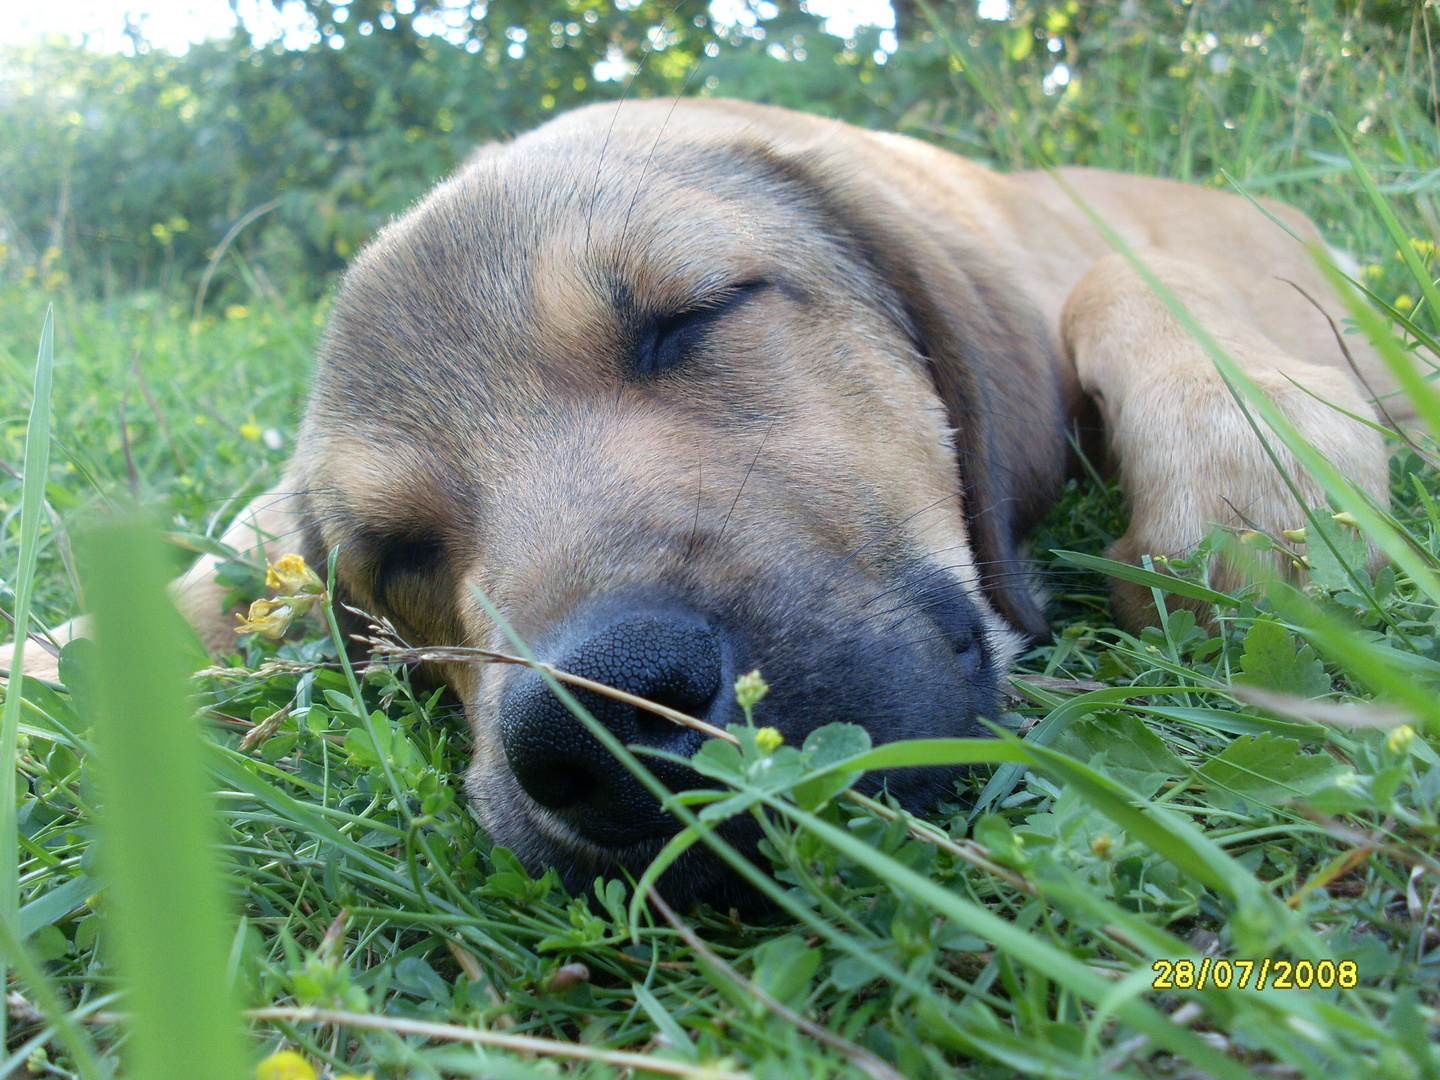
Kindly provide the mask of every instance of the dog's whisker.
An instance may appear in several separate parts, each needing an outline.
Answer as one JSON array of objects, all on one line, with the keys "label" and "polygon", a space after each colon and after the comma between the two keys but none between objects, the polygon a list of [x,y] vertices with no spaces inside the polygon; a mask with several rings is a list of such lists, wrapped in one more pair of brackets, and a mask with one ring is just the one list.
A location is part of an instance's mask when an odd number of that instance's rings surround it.
[{"label": "dog's whisker", "polygon": [[750,478],[751,474],[758,463],[771,433],[779,417],[772,419],[766,429],[756,453],[744,475],[734,498],[723,522],[717,538],[717,543],[723,538],[729,522]]}]

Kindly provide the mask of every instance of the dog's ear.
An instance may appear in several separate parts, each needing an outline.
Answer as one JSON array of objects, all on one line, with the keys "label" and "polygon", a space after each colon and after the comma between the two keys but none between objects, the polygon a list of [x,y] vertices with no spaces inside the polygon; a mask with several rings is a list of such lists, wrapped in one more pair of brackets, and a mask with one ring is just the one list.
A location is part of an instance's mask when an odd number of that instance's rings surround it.
[{"label": "dog's ear", "polygon": [[923,194],[893,177],[878,177],[819,150],[780,152],[768,145],[763,152],[767,166],[799,185],[798,197],[821,217],[822,227],[846,248],[894,302],[896,316],[927,363],[953,429],[966,518],[978,568],[991,604],[1016,628],[1034,637],[1048,635],[1048,625],[1036,602],[1017,551],[1021,539],[1051,505],[1064,479],[1067,454],[1056,342],[1010,272],[961,223],[940,220],[917,209]]}]

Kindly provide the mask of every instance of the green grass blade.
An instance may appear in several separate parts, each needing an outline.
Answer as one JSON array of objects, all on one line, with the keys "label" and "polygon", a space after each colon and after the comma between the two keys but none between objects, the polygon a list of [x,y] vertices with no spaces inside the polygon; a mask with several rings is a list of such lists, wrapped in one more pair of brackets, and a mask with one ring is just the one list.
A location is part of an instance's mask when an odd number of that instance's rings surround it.
[{"label": "green grass blade", "polygon": [[[1124,701],[1130,698],[1173,693],[1173,688],[1156,688],[1121,686],[1092,691],[1068,699],[1052,710],[1034,726],[1024,740],[1025,745],[1045,745],[1052,741],[1072,723],[1098,709]],[[1025,765],[1008,761],[996,769],[977,799],[969,817],[973,820],[1011,793],[1025,771]]]},{"label": "green grass blade", "polygon": [[862,755],[840,762],[812,775],[822,775],[834,770],[855,771],[932,765],[937,766],[1028,761],[1023,749],[993,739],[937,738],[899,741],[885,744]]},{"label": "green grass blade", "polygon": [[1056,550],[1052,553],[1066,562],[1151,588],[1158,588],[1166,592],[1218,606],[1230,608],[1237,606],[1236,598],[1189,581],[1104,558],[1067,550]]},{"label": "green grass blade", "polygon": [[96,767],[105,801],[100,816],[102,865],[108,882],[110,923],[118,966],[128,985],[133,1037],[130,1075],[137,1080],[171,1080],[184,1076],[238,1080],[246,1074],[238,1016],[225,975],[230,942],[229,921],[216,862],[214,805],[205,787],[203,743],[186,698],[179,618],[165,596],[166,573],[155,530],[136,516],[95,525],[83,536],[81,565],[92,617],[97,663],[93,681],[98,709]]},{"label": "green grass blade", "polygon": [[[1269,592],[1271,601],[1288,625],[1372,689],[1409,710],[1431,735],[1440,734],[1440,699],[1436,696],[1433,683],[1418,682],[1414,668],[1397,662],[1411,659],[1406,654],[1365,640],[1343,622],[1322,612],[1318,607],[1293,588],[1276,583]],[[1434,672],[1425,672],[1432,680]]]},{"label": "green grass blade", "polygon": [[1440,439],[1440,392],[1415,367],[1411,354],[1402,348],[1378,314],[1352,288],[1347,277],[1339,271],[1325,252],[1318,248],[1311,248],[1316,262],[1361,329],[1374,346],[1377,353],[1409,396],[1411,402],[1434,436]]},{"label": "green grass blade", "polygon": [[1330,121],[1338,141],[1346,153],[1371,205],[1379,216],[1422,295],[1433,320],[1440,317],[1440,294],[1429,274],[1425,269],[1398,219],[1356,153],[1344,129],[1332,115]]},{"label": "green grass blade", "polygon": [[[54,323],[53,306],[47,308],[40,339],[34,375],[34,388],[26,435],[19,550],[19,562],[12,584],[15,597],[14,618],[15,641],[3,715],[0,719],[0,761],[7,763],[0,770],[0,916],[10,928],[18,926],[19,894],[19,866],[16,775],[14,768],[23,693],[23,660],[30,623],[30,609],[49,456]],[[5,1012],[0,1009],[0,1045],[7,1035]],[[0,987],[4,982],[4,969],[0,965]]]}]

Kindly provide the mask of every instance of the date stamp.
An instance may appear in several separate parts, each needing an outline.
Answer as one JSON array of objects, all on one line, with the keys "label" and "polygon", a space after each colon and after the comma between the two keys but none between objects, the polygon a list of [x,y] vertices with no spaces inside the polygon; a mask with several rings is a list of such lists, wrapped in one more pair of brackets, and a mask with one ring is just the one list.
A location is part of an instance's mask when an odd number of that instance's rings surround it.
[{"label": "date stamp", "polygon": [[1354,988],[1358,983],[1358,963],[1352,960],[1329,961],[1259,959],[1217,959],[1206,957],[1198,962],[1188,959],[1153,961],[1152,990],[1194,989],[1252,989],[1257,990]]}]

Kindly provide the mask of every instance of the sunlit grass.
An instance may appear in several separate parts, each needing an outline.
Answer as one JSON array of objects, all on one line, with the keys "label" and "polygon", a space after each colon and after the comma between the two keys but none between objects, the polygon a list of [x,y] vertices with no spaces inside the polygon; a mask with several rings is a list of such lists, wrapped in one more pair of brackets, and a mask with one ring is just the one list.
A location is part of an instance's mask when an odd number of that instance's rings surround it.
[{"label": "sunlit grass", "polygon": [[[379,1069],[386,1076],[616,1075],[642,1054],[668,1075],[1426,1076],[1440,1070],[1434,1044],[1440,941],[1440,617],[1431,576],[1440,571],[1440,481],[1433,446],[1395,447],[1389,517],[1350,499],[1312,509],[1314,584],[1304,594],[1283,583],[1216,595],[1205,580],[1205,550],[1163,574],[1106,565],[1099,555],[1125,526],[1113,485],[1074,483],[1034,538],[1057,635],[1023,656],[993,742],[899,745],[871,755],[863,732],[836,729],[802,747],[775,747],[743,728],[709,744],[696,759],[718,794],[676,806],[690,828],[677,844],[719,842],[705,827],[729,812],[759,814],[768,865],[742,868],[770,895],[778,914],[748,925],[737,912],[681,911],[681,929],[615,882],[566,896],[552,874],[532,879],[504,849],[492,848],[457,793],[468,740],[452,702],[415,693],[405,668],[383,663],[357,671],[336,654],[337,629],[278,645],[237,639],[238,665],[198,682],[224,879],[237,920],[220,964],[206,930],[185,933],[202,953],[174,959],[205,984],[175,992],[213,1010],[234,990],[252,1011],[256,1058],[284,1045],[333,1075]],[[299,415],[303,359],[324,312],[263,295],[191,327],[188,298],[71,301],[58,312],[53,463],[45,493],[62,526],[136,493],[167,508],[175,565],[277,472]],[[120,993],[137,933],[159,943],[180,928],[135,919],[127,931],[125,871],[143,866],[104,846],[147,825],[133,808],[96,843],[90,729],[115,701],[77,676],[71,695],[29,683],[13,729],[19,742],[18,935],[50,981],[12,983],[25,1003],[15,1009],[6,1072],[29,1061],[36,1072],[89,1077],[139,1039],[164,996],[137,981]],[[1361,150],[1376,186],[1356,166],[1327,163],[1332,182],[1297,175],[1299,105],[1268,89],[1202,156],[1195,141],[1169,143],[1169,116],[1128,135],[1117,105],[1111,165],[1170,163],[1169,172],[1195,174],[1226,146],[1251,147],[1240,181],[1251,190],[1283,189],[1324,220],[1345,219],[1335,237],[1367,266],[1360,279],[1391,310],[1352,309],[1357,327],[1397,366],[1427,378],[1439,359],[1428,336],[1434,326],[1426,187],[1440,163],[1431,130]],[[961,760],[982,766],[927,823],[842,795],[862,769]],[[0,360],[13,379],[6,436],[12,461],[28,416],[43,295],[10,282],[0,304]],[[44,622],[56,622],[78,606],[60,532],[43,528],[35,599]],[[1110,621],[1104,572],[1124,574],[1160,591],[1161,625],[1135,637]],[[54,985],[104,1060],[88,1063],[40,1017]],[[1232,983],[1154,988],[1155,960],[1187,961]],[[174,853],[203,835],[204,811],[156,824],[155,844]],[[1364,570],[1364,536],[1335,511],[1387,535],[1396,566]],[[16,566],[20,480],[5,489],[4,565]],[[1309,988],[1274,987],[1274,960],[1311,972]],[[192,897],[189,874],[158,870],[171,899]],[[86,600],[114,613],[126,595],[113,580]],[[142,609],[157,598],[156,569],[131,585]],[[1180,595],[1210,605],[1212,625],[1166,601]],[[1024,95],[994,70],[997,101]],[[1258,961],[1242,989],[1235,962]],[[162,826],[191,831],[161,845]],[[163,661],[145,659],[140,674],[157,676]],[[485,1032],[487,1045],[470,1045],[465,1031]],[[1306,449],[1284,430],[1266,436]]]}]

